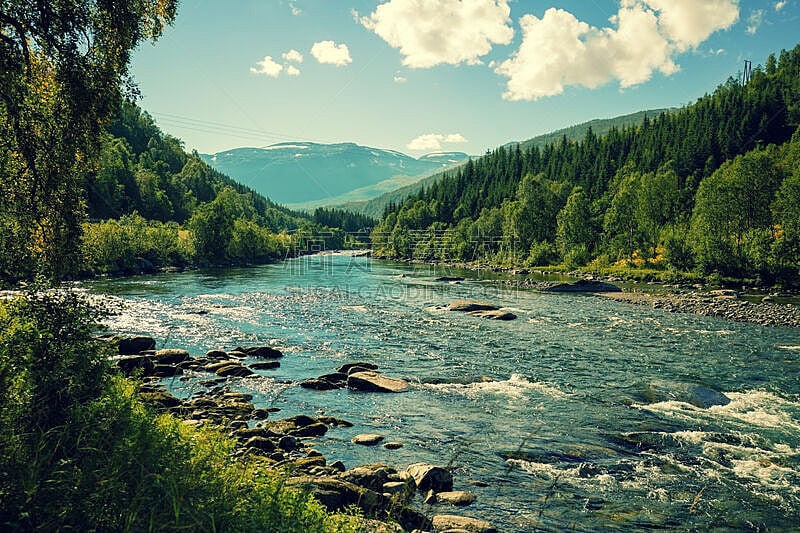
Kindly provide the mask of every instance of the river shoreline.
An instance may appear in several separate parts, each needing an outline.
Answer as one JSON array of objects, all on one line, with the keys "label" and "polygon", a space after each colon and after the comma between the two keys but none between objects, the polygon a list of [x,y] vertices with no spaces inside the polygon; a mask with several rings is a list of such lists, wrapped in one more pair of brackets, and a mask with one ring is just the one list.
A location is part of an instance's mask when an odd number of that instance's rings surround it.
[{"label": "river shoreline", "polygon": [[[530,275],[571,280],[566,284],[593,283],[610,283],[620,287],[620,292],[582,291],[621,303],[645,306],[670,312],[716,317],[737,322],[755,323],[763,326],[800,328],[800,307],[793,303],[786,303],[775,297],[758,293],[742,293],[729,289],[706,289],[704,285],[684,283],[676,284],[664,284],[653,282],[642,283],[637,280],[629,280],[616,276],[608,276],[575,272],[564,273],[544,270],[532,270],[519,268],[493,267],[483,264],[423,262],[411,261],[410,264],[425,265],[435,269],[453,269],[476,272],[493,272],[507,275],[509,279],[496,279],[487,281],[500,285],[523,289],[550,291],[554,282],[535,280]],[[444,277],[439,279],[450,281],[455,278]]]},{"label": "river shoreline", "polygon": [[[183,348],[155,349],[156,341],[151,337],[111,337],[100,338],[113,345],[118,353],[109,359],[122,376],[136,380],[140,399],[158,412],[167,412],[192,428],[208,426],[228,435],[235,443],[231,456],[232,460],[255,461],[282,476],[286,486],[311,494],[331,512],[346,512],[348,508],[357,507],[366,519],[364,526],[370,530],[397,533],[405,531],[452,529],[444,526],[456,524],[476,533],[496,533],[497,529],[485,520],[452,514],[453,508],[469,506],[478,496],[469,490],[454,490],[451,468],[423,462],[413,463],[403,470],[384,463],[346,467],[341,461],[330,461],[314,447],[315,441],[330,431],[354,426],[348,420],[331,416],[301,414],[279,419],[272,417],[282,409],[271,407],[255,407],[253,395],[240,390],[250,380],[261,380],[267,376],[254,371],[278,369],[284,353],[269,346],[239,347],[229,351],[211,350],[203,355],[193,356]],[[347,388],[362,394],[383,394],[406,391],[407,385],[403,380],[382,377],[371,363],[351,362],[336,369],[347,380]],[[383,434],[361,433],[349,441],[358,446],[381,446],[388,451],[403,447],[402,442],[384,441]],[[406,387],[395,390],[349,383],[368,374],[371,378],[405,383]],[[177,397],[167,388],[171,380],[195,383],[195,392],[187,398]]]}]

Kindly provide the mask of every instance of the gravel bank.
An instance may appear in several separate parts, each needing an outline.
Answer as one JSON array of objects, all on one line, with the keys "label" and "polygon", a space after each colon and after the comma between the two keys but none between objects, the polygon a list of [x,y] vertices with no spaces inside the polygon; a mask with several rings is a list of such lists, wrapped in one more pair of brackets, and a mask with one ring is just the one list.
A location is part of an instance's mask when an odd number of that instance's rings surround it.
[{"label": "gravel bank", "polygon": [[640,305],[645,305],[671,312],[686,313],[719,317],[735,321],[756,323],[761,325],[777,327],[800,327],[800,307],[790,304],[767,302],[755,303],[741,299],[725,291],[721,294],[697,292],[675,293],[616,292],[610,293],[597,293],[598,296],[624,302]]}]

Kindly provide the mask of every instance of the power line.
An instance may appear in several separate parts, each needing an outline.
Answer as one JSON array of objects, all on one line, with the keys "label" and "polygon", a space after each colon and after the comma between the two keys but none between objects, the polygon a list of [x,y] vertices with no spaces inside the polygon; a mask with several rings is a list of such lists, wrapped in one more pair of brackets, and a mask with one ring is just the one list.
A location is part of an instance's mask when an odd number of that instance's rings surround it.
[{"label": "power line", "polygon": [[[279,132],[251,128],[182,116],[170,113],[156,112],[149,112],[154,116],[162,123],[201,133],[222,134],[245,139],[253,139],[275,141],[299,141],[297,136]],[[329,142],[323,140],[311,138],[305,138],[306,141],[326,144]]]}]

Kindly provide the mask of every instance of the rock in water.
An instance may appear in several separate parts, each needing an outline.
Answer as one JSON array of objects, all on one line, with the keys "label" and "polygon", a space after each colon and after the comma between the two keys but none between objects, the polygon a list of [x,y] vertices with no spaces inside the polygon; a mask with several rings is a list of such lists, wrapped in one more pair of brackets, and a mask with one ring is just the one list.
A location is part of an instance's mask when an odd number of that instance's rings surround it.
[{"label": "rock in water", "polygon": [[397,393],[407,391],[410,386],[405,380],[385,377],[378,373],[373,371],[366,371],[364,372],[356,372],[348,376],[347,381],[347,387],[354,390],[373,392],[381,392]]},{"label": "rock in water", "polygon": [[133,355],[138,354],[143,351],[155,349],[156,343],[154,339],[150,337],[132,337],[130,338],[124,338],[119,341],[118,346],[118,353],[121,355]]},{"label": "rock in water", "polygon": [[366,446],[373,446],[384,440],[384,436],[377,434],[359,434],[352,438],[351,441],[352,443],[361,445]]},{"label": "rock in water", "polygon": [[378,369],[378,366],[372,363],[366,362],[354,362],[345,364],[337,368],[337,372],[345,374],[350,374],[356,371],[373,371]]},{"label": "rock in water", "polygon": [[148,356],[140,355],[130,355],[128,356],[124,356],[116,360],[116,365],[119,367],[123,374],[127,376],[132,374],[136,369],[141,369],[143,376],[147,376],[152,374],[154,367],[152,360]]},{"label": "rock in water", "polygon": [[456,300],[449,305],[448,309],[451,311],[463,312],[482,311],[494,311],[500,309],[497,306],[484,302],[472,300]]},{"label": "rock in water", "polygon": [[468,491],[450,491],[448,492],[441,492],[436,494],[437,503],[442,503],[457,506],[466,506],[472,504],[476,499],[475,493]]},{"label": "rock in water", "polygon": [[190,356],[188,350],[182,349],[171,348],[169,349],[165,349],[157,350],[154,355],[155,360],[159,364],[171,365],[180,363],[189,360]]},{"label": "rock in water", "polygon": [[247,348],[240,350],[249,356],[252,357],[267,359],[275,359],[283,357],[283,353],[273,348],[266,346],[257,347]]},{"label": "rock in water", "polygon": [[276,369],[280,367],[280,361],[263,361],[250,364],[249,367],[254,370],[271,370]]},{"label": "rock in water", "polygon": [[232,364],[230,365],[224,366],[216,370],[215,372],[218,376],[225,377],[245,377],[253,375],[255,373],[253,371],[241,365],[236,365]]},{"label": "rock in water", "polygon": [[725,405],[729,404],[731,400],[724,394],[701,385],[690,385],[686,384],[657,381],[649,384],[643,392],[645,399],[651,402],[676,401],[687,403],[700,408],[708,408],[717,405]]},{"label": "rock in water", "polygon": [[288,485],[308,492],[312,495],[330,511],[338,511],[352,505],[358,506],[369,516],[374,516],[389,506],[389,500],[376,492],[343,480],[332,477],[316,477],[306,476],[298,478],[291,478],[287,481]]},{"label": "rock in water", "polygon": [[549,292],[585,292],[598,293],[621,292],[619,287],[611,283],[600,281],[582,279],[572,283],[559,283],[541,287],[541,290]]},{"label": "rock in water", "polygon": [[408,467],[406,471],[414,480],[418,490],[425,492],[429,490],[436,492],[445,492],[452,491],[453,485],[453,476],[449,471],[441,467],[422,462],[413,464]]},{"label": "rock in water", "polygon": [[450,530],[459,531],[466,531],[470,533],[497,533],[497,529],[492,526],[489,522],[473,518],[450,515],[437,515],[433,517],[433,529],[436,531],[446,531]]},{"label": "rock in water", "polygon": [[497,310],[487,310],[483,311],[473,311],[467,312],[468,315],[487,319],[495,320],[508,321],[516,319],[518,317],[515,314],[507,311]]}]

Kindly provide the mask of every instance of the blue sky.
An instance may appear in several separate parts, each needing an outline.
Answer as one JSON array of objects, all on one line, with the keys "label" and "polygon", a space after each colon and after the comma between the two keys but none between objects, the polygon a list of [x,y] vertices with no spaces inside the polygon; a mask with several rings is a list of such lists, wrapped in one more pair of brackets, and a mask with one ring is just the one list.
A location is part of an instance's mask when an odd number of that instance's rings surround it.
[{"label": "blue sky", "polygon": [[792,48],[800,42],[800,0],[277,0],[183,0],[176,22],[155,45],[143,44],[133,57],[132,72],[143,95],[141,105],[156,118],[163,130],[184,140],[186,148],[211,153],[242,146],[264,146],[285,141],[348,142],[401,151],[416,156],[444,149],[479,155],[494,147],[592,119],[690,103],[740,71],[745,58],[762,64],[769,53]]}]

